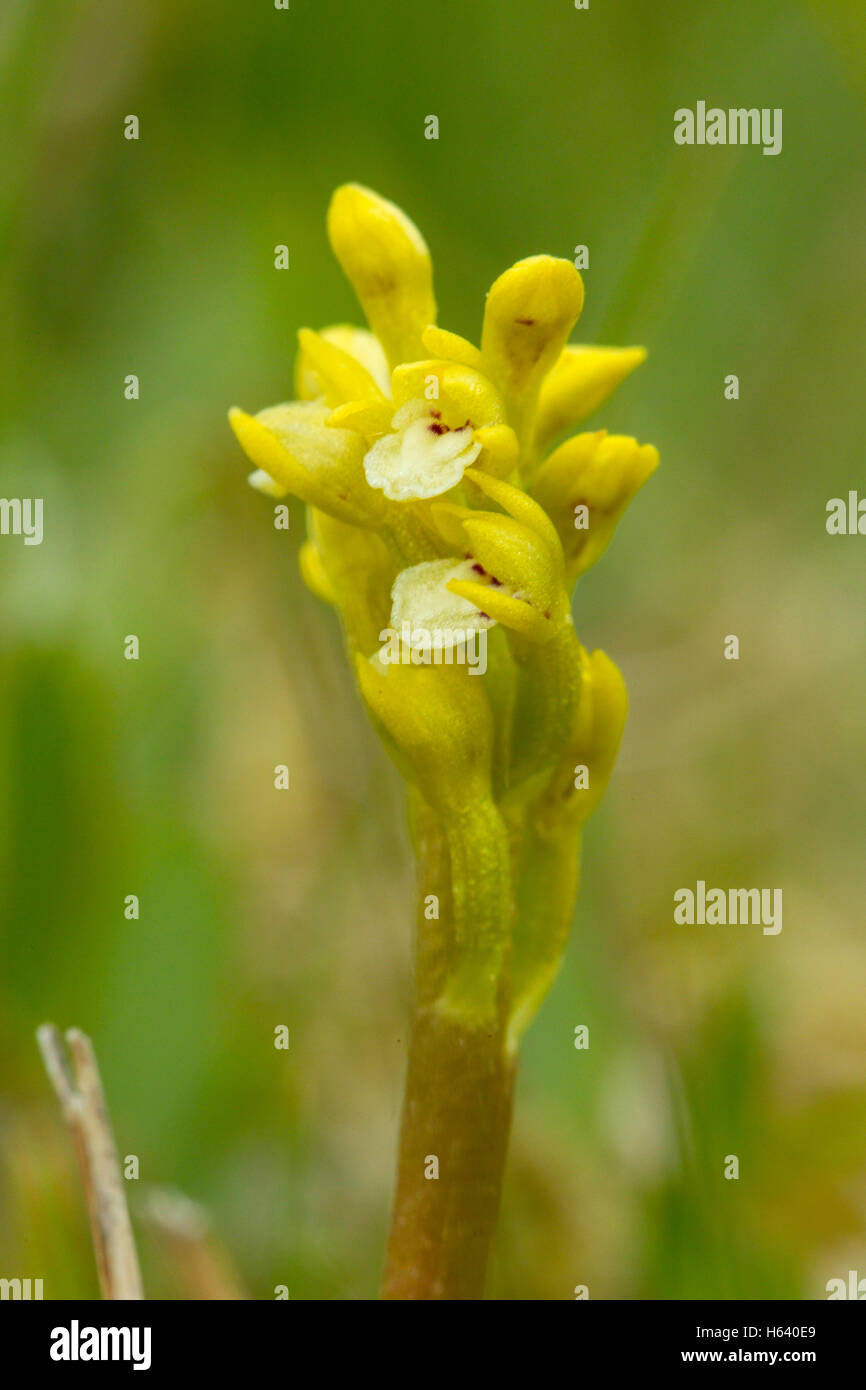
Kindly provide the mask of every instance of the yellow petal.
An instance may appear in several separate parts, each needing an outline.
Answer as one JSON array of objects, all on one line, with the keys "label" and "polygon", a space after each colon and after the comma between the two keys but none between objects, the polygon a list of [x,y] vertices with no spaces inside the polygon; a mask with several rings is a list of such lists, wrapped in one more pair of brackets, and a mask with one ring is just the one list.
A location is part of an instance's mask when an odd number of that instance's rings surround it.
[{"label": "yellow petal", "polygon": [[336,605],[337,598],[323,565],[322,558],[317,546],[312,541],[304,541],[299,553],[299,566],[302,578],[306,586],[315,596],[332,605]]},{"label": "yellow petal", "polygon": [[354,430],[370,442],[390,431],[394,405],[383,397],[381,400],[353,401],[337,407],[327,416],[327,424],[332,427]]},{"label": "yellow petal", "polygon": [[495,281],[487,296],[482,337],[482,352],[486,369],[506,399],[510,422],[522,438],[527,436],[542,379],[558,358],[582,309],[584,293],[582,279],[570,261],[546,256],[537,256],[518,262]]},{"label": "yellow petal", "polygon": [[576,435],[562,444],[543,464],[533,485],[533,495],[549,515],[559,533],[571,578],[582,574],[600,558],[610,541],[617,523],[629,502],[658,466],[658,451],[652,446],[640,446],[636,439],[599,432]]},{"label": "yellow petal", "polygon": [[[373,334],[367,330],[345,324],[336,324],[321,330],[319,337],[341,349],[355,359],[366,371],[384,395],[390,395],[390,373],[383,349]],[[295,363],[295,383],[297,400],[312,401],[323,395],[325,388],[313,365],[305,356],[303,350],[299,350]]]},{"label": "yellow petal", "polygon": [[601,444],[608,436],[606,430],[578,434],[567,440],[544,460],[532,484],[532,495],[548,515],[560,538],[566,558],[573,559],[579,545],[585,543],[586,533],[575,535],[575,504],[584,500],[581,495],[584,480],[593,467]]},{"label": "yellow petal", "polygon": [[583,759],[590,769],[589,787],[585,793],[586,800],[582,809],[581,819],[585,819],[598,803],[607,784],[617,756],[628,712],[628,698],[625,683],[621,673],[612,660],[600,649],[588,655],[584,670],[583,690],[589,698],[581,712],[581,733],[585,740],[582,749],[578,744],[578,752],[583,752]]},{"label": "yellow petal", "polygon": [[330,428],[326,423],[327,409],[314,403],[290,403],[266,409],[254,417],[236,408],[229,412],[230,423],[247,457],[277,484],[306,502],[332,515],[353,523],[377,524],[383,513],[382,499],[367,485],[363,470],[364,441],[354,432]]},{"label": "yellow petal", "polygon": [[553,623],[528,602],[485,584],[468,581],[453,580],[447,585],[451,592],[466,599],[488,617],[534,642],[547,642],[556,634]]},{"label": "yellow petal", "polygon": [[481,352],[470,342],[461,336],[431,324],[425,330],[422,336],[423,344],[430,356],[447,360],[467,366],[477,371],[483,371],[483,360]]},{"label": "yellow petal", "polygon": [[332,408],[345,403],[357,401],[378,403],[385,402],[385,397],[365,367],[350,353],[325,337],[310,330],[300,329],[298,336],[301,357],[308,371],[312,372],[321,384],[321,390],[327,405]]},{"label": "yellow petal", "polygon": [[633,370],[646,359],[646,350],[640,347],[612,348],[569,345],[563,351],[541,386],[536,425],[536,446],[541,452],[559,434],[579,423],[598,408]]},{"label": "yellow petal", "polygon": [[308,511],[308,533],[320,556],[328,587],[334,592],[349,650],[371,655],[380,647],[380,631],[388,623],[390,608],[390,589],[394,579],[395,567],[387,545],[375,531],[346,523],[311,507]]},{"label": "yellow petal", "polygon": [[478,428],[474,434],[474,440],[482,446],[482,452],[476,463],[476,468],[497,478],[504,479],[511,475],[517,467],[519,456],[519,444],[515,432],[508,425],[492,425]]},{"label": "yellow petal", "polygon": [[422,356],[422,333],[436,318],[429,251],[418,229],[400,209],[371,190],[353,183],[336,189],[328,213],[328,232],[335,255],[353,286],[372,330],[382,345],[391,366]]},{"label": "yellow petal", "polygon": [[535,531],[544,540],[554,559],[562,560],[562,549],[558,533],[544,509],[531,497],[521,489],[513,486],[503,480],[482,474],[475,468],[466,469],[465,477],[475,484],[487,497],[496,502],[515,520]]},{"label": "yellow petal", "polygon": [[509,517],[485,512],[474,512],[471,518],[464,520],[463,529],[467,536],[471,553],[488,573],[512,590],[525,595],[544,616],[550,617],[560,595],[558,568],[548,548],[536,532]]},{"label": "yellow petal", "polygon": [[469,421],[475,429],[505,423],[504,403],[488,377],[472,368],[441,359],[429,359],[402,364],[393,372],[392,383],[394,404],[397,408],[412,400],[421,399],[432,409],[439,409],[450,428],[459,428]]},{"label": "yellow petal", "polygon": [[446,502],[432,505],[429,513],[443,539],[453,552],[463,552],[480,564],[482,572],[477,582],[468,577],[447,587],[476,604],[483,611],[536,640],[547,641],[570,616],[567,594],[564,587],[564,565],[561,545],[552,524],[540,507],[520,490],[471,468],[464,476],[514,515],[477,510]]}]

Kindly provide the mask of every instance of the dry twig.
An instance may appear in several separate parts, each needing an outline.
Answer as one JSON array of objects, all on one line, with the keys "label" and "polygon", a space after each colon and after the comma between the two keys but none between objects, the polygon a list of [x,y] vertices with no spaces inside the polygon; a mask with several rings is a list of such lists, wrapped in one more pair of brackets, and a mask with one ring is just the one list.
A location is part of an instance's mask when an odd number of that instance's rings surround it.
[{"label": "dry twig", "polygon": [[65,1037],[72,1063],[70,1067],[60,1032],[53,1024],[44,1024],[37,1031],[37,1039],[47,1072],[59,1100],[76,1149],[87,1205],[101,1290],[106,1300],[143,1300],[144,1294],[122,1176],[92,1041],[77,1029],[68,1029]]}]

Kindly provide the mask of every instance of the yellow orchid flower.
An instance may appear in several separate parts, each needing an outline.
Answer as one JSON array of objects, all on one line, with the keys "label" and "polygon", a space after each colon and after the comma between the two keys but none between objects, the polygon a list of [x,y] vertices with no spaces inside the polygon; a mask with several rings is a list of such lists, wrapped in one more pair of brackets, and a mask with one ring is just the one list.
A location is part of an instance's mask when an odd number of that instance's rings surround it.
[{"label": "yellow orchid flower", "polygon": [[465,474],[491,499],[499,501],[507,515],[443,503],[433,505],[432,513],[445,540],[462,544],[473,562],[470,573],[450,576],[447,585],[451,593],[484,608],[491,617],[533,641],[547,642],[563,622],[570,622],[570,610],[564,584],[563,552],[556,532],[544,512],[523,492],[473,469]]},{"label": "yellow orchid flower", "polygon": [[[479,1297],[484,1258],[444,1248],[464,1226],[488,1239],[501,1171],[516,1046],[555,976],[569,930],[578,883],[581,830],[612,773],[627,713],[624,681],[609,658],[581,647],[570,609],[573,581],[602,555],[626,506],[657,466],[657,450],[603,430],[560,438],[600,406],[645,357],[643,348],[582,347],[567,341],[583,307],[584,284],[571,262],[543,254],[520,261],[497,278],[486,297],[479,346],[437,324],[431,261],[423,237],[400,209],[367,188],[352,184],[336,189],[326,218],[331,244],[366,316],[367,328],[343,323],[299,331],[294,400],[249,414],[234,408],[230,423],[254,469],[248,481],[268,498],[297,497],[306,507],[308,537],[298,554],[303,581],[340,619],[361,695],[386,748],[407,783],[421,886],[416,1002],[396,1207],[386,1275],[386,1297]],[[417,1156],[442,1144],[449,1156],[440,1184],[419,1182]],[[482,1222],[465,1195],[480,1176],[494,1198]],[[480,1148],[471,1141],[480,1114],[493,1139]]]},{"label": "yellow orchid flower", "polygon": [[659,459],[657,450],[651,446],[640,446],[633,438],[611,435],[603,431],[580,434],[566,441],[545,460],[532,485],[532,495],[550,516],[562,541],[571,580],[588,570],[600,557],[611,540],[616,524],[635,494],[657,468]]},{"label": "yellow orchid flower", "polygon": [[450,490],[460,482],[467,467],[475,461],[481,451],[481,445],[475,441],[471,423],[452,428],[443,418],[441,410],[429,407],[422,399],[414,398],[406,401],[397,411],[391,421],[392,431],[377,439],[364,457],[364,469],[369,486],[381,489],[387,498],[396,501],[434,497]]}]

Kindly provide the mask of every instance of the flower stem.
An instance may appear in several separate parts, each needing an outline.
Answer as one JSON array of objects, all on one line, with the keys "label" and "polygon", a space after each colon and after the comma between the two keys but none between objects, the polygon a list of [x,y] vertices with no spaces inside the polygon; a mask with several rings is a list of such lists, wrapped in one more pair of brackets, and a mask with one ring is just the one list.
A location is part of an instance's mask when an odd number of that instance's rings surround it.
[{"label": "flower stem", "polygon": [[[415,1013],[401,1136],[396,1199],[386,1261],[383,1298],[411,1300],[469,1300],[482,1298],[488,1257],[497,1218],[510,1122],[514,1062],[505,1055],[504,1030],[480,1031],[429,1006]],[[432,1157],[438,1161],[438,1176],[430,1176]]]},{"label": "flower stem", "polygon": [[[399,1151],[397,1186],[382,1295],[389,1300],[480,1300],[498,1212],[510,1122],[515,1063],[506,1046],[504,1007],[483,1019],[442,1007],[442,994],[454,964],[453,903],[449,846],[428,807],[416,810],[415,835],[422,878],[416,954],[416,996]],[[435,896],[437,916],[427,916],[431,896]]]}]

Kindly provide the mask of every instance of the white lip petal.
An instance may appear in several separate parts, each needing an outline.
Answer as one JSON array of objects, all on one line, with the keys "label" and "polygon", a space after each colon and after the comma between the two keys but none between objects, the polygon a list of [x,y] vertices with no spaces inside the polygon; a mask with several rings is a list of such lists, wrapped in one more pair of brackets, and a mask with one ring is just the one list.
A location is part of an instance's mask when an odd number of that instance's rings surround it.
[{"label": "white lip petal", "polygon": [[287,490],[278,483],[267,473],[261,469],[256,469],[248,475],[247,481],[252,488],[269,497],[280,499],[287,495]]},{"label": "white lip petal", "polygon": [[365,456],[364,467],[368,484],[382,490],[389,499],[399,501],[430,498],[447,492],[459,483],[466,468],[474,462],[481,450],[481,445],[473,441],[473,428],[469,423],[458,429],[451,429],[441,421],[439,414],[424,401],[414,399],[405,403],[391,420],[395,432],[376,441]]},{"label": "white lip petal", "polygon": [[419,418],[431,416],[431,409],[428,403],[420,398],[414,398],[407,401],[396,412],[391,422],[394,429],[400,431],[406,428]]},{"label": "white lip petal", "polygon": [[399,633],[405,634],[410,646],[421,649],[446,648],[466,641],[471,633],[492,627],[496,623],[469,601],[450,592],[446,586],[451,579],[477,579],[478,575],[472,561],[447,558],[421,563],[402,571],[397,577],[392,588],[391,627]]}]

